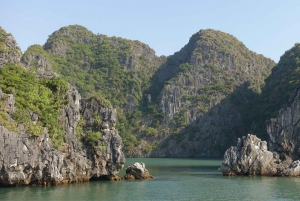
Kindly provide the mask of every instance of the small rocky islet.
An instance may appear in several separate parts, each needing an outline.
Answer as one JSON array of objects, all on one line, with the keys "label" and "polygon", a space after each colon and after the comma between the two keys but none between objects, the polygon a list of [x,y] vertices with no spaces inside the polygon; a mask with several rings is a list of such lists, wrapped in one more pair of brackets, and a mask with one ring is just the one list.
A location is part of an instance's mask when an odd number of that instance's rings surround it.
[{"label": "small rocky islet", "polygon": [[148,171],[146,168],[144,163],[143,162],[139,163],[137,162],[132,165],[127,167],[126,170],[126,176],[125,174],[124,179],[128,180],[145,179],[150,179],[154,178]]},{"label": "small rocky islet", "polygon": [[[297,80],[300,49],[299,43],[284,54],[278,64],[249,50],[233,36],[222,32],[209,29],[199,31],[191,37],[189,43],[173,55],[157,57],[152,49],[142,42],[95,34],[78,25],[71,25],[54,32],[43,46],[32,45],[23,55],[12,35],[0,30],[0,186],[45,185],[56,185],[68,183],[85,182],[91,179],[105,178],[109,180],[121,180],[116,175],[124,167],[125,156],[138,157],[221,157],[225,151],[224,160],[219,170],[225,175],[300,176],[299,144],[299,85]],[[136,163],[126,169],[125,179],[142,179],[153,178],[142,163]],[[250,131],[269,141],[269,150],[266,142],[253,135],[246,135]],[[225,150],[237,140],[237,146]],[[117,124],[117,112],[120,119]]]}]

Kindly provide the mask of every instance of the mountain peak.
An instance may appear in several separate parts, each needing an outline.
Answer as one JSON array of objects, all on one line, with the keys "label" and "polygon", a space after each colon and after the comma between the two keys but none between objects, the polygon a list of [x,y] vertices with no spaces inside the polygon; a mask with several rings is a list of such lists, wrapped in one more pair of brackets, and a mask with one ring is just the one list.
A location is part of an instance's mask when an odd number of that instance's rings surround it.
[{"label": "mountain peak", "polygon": [[0,68],[6,63],[18,63],[20,62],[20,58],[22,53],[20,48],[16,42],[13,36],[9,33],[8,33],[0,26]]}]

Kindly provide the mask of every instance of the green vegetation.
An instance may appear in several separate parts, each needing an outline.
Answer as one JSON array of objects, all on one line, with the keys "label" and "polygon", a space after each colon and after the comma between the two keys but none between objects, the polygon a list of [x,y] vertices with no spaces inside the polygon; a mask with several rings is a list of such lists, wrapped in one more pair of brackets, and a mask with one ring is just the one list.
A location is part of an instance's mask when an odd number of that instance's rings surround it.
[{"label": "green vegetation", "polygon": [[[58,121],[60,110],[67,105],[68,101],[64,99],[68,89],[68,86],[66,82],[58,78],[44,79],[39,80],[33,73],[27,71],[21,67],[11,64],[7,64],[6,66],[0,69],[0,86],[4,93],[9,94],[13,94],[15,98],[16,111],[14,112],[13,117],[17,124],[24,124],[26,131],[37,136],[41,134],[43,130],[42,127],[47,127],[51,138],[56,146],[59,147],[63,142],[64,135],[61,126]],[[38,115],[38,122],[32,122],[29,111]],[[2,113],[1,119],[8,119]]]},{"label": "green vegetation", "polygon": [[26,60],[26,55],[41,55],[50,61],[54,71],[58,73],[63,79],[77,86],[80,93],[83,98],[96,97],[100,100],[103,107],[113,107],[117,109],[118,115],[117,127],[125,145],[126,150],[137,145],[139,140],[133,135],[139,128],[139,123],[142,112],[142,108],[128,109],[130,104],[139,105],[143,98],[143,93],[150,85],[150,77],[156,69],[148,66],[145,56],[136,56],[135,59],[138,65],[139,69],[129,68],[124,68],[120,61],[126,59],[135,54],[134,50],[130,47],[135,47],[138,49],[146,48],[145,45],[137,41],[132,41],[114,37],[109,37],[102,35],[95,35],[82,26],[76,25],[71,25],[60,29],[51,35],[44,46],[44,49],[38,46],[33,46],[26,51],[23,57],[24,61]]},{"label": "green vegetation", "polygon": [[252,100],[246,108],[242,108],[245,114],[248,110],[248,114],[246,117],[245,122],[248,122],[248,128],[249,132],[256,133],[260,138],[267,139],[266,127],[266,123],[272,118],[276,117],[278,113],[279,109],[288,104],[291,96],[300,84],[300,44],[296,43],[293,48],[285,52],[285,54],[281,57],[279,62],[272,70],[272,74],[266,79],[264,88],[262,89],[262,93],[254,98],[252,95]]},{"label": "green vegetation", "polygon": [[[41,57],[45,58],[45,60],[49,61],[52,66],[54,64],[52,60],[51,55],[50,55],[44,50],[42,46],[38,45],[31,45],[22,56],[21,59],[22,62],[34,68],[30,69],[32,73],[33,72],[36,73],[37,69],[37,64],[34,62],[36,62],[35,58],[30,58],[33,60],[29,60],[29,57],[33,57],[31,56],[37,57]],[[48,70],[47,68],[46,70]]]},{"label": "green vegetation", "polygon": [[145,130],[145,136],[148,137],[153,137],[157,136],[158,132],[157,129],[151,127],[147,127]]},{"label": "green vegetation", "polygon": [[[189,125],[188,111],[192,111],[194,117],[204,115],[215,114],[209,111],[214,105],[219,104],[222,99],[229,97],[238,104],[239,110],[246,111],[244,104],[245,100],[238,95],[246,95],[246,100],[251,99],[261,93],[264,80],[269,74],[274,62],[256,54],[248,50],[240,41],[228,34],[213,30],[202,30],[191,37],[189,44],[173,56],[153,62],[157,59],[154,54],[150,55],[148,47],[137,41],[132,41],[114,37],[110,38],[104,35],[96,35],[81,26],[74,25],[62,28],[51,35],[43,47],[36,45],[30,47],[21,60],[28,63],[26,55],[40,55],[50,62],[54,71],[58,73],[62,79],[76,85],[83,98],[97,97],[103,107],[113,107],[117,109],[118,117],[117,127],[125,145],[125,153],[142,143],[142,138],[151,141],[159,138],[161,130],[166,129],[166,133],[174,133],[171,135],[177,142],[187,139],[191,141],[198,136],[199,130]],[[173,119],[168,119],[165,113],[161,112],[159,96],[166,93],[165,96],[174,95],[174,104],[180,102],[179,111],[175,114]],[[85,122],[79,122],[79,126],[76,128],[77,136],[87,143],[99,146],[101,136],[97,129],[86,131]],[[45,116],[38,124],[30,126],[30,132],[38,135],[40,127],[45,125],[50,119]],[[25,110],[18,110],[19,122],[24,121],[29,118]],[[149,154],[156,145],[147,142],[144,152]],[[51,90],[50,96],[56,90],[39,80],[39,84]],[[100,125],[102,120],[94,114],[95,124]],[[162,63],[166,60],[163,67],[156,71],[160,62]],[[29,109],[36,113],[42,113],[33,108]],[[151,102],[147,99],[151,94]],[[247,109],[252,108],[247,104]],[[145,129],[140,128],[145,125]],[[184,131],[188,132],[187,136]]]},{"label": "green vegetation", "polygon": [[102,136],[102,133],[99,131],[95,132],[90,130],[88,131],[87,132],[83,139],[85,140],[83,141],[85,141],[91,145],[95,146],[95,144],[96,146],[98,142]]},{"label": "green vegetation", "polygon": [[5,38],[3,36],[8,34],[1,28],[3,27],[0,27],[0,53],[1,53],[6,51]]}]

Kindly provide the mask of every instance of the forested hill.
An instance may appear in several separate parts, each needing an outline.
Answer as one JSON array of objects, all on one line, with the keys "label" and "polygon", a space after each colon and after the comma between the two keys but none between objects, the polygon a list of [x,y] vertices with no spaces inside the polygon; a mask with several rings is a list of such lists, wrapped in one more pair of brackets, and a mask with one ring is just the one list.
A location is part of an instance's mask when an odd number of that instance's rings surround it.
[{"label": "forested hill", "polygon": [[178,52],[168,58],[155,75],[157,82],[156,88],[161,89],[157,99],[157,103],[158,111],[162,111],[164,118],[160,126],[163,140],[156,149],[152,152],[152,156],[195,157],[209,157],[213,156],[218,157],[222,156],[227,147],[235,143],[237,137],[247,134],[247,122],[244,121],[244,112],[254,97],[261,93],[265,78],[270,74],[275,62],[251,51],[241,42],[231,35],[218,31],[209,29],[207,30],[201,30],[193,35],[190,39],[189,43]]},{"label": "forested hill", "polygon": [[117,127],[125,143],[125,149],[131,148],[140,144],[132,133],[137,127],[132,126],[135,122],[130,122],[130,116],[138,110],[143,97],[143,92],[149,88],[150,84],[150,79],[156,70],[165,59],[164,57],[160,58],[156,56],[154,51],[149,46],[137,41],[133,41],[115,37],[108,37],[104,35],[94,34],[82,26],[76,25],[72,25],[60,29],[51,34],[44,46],[34,45],[28,48],[22,57],[22,60],[28,69],[35,69],[42,75],[56,73],[69,82],[76,85],[82,96],[88,98],[93,96],[98,98],[104,106],[113,106],[117,108],[118,114],[118,120]]},{"label": "forested hill", "polygon": [[300,80],[300,44],[296,43],[291,49],[286,51],[281,57],[277,65],[273,68],[270,76],[265,80],[265,84],[262,90],[262,93],[254,99],[252,101],[251,107],[247,108],[244,113],[245,118],[245,122],[248,122],[247,129],[250,133],[254,133],[265,140],[269,139],[266,132],[266,123],[269,123],[271,118],[276,117],[280,109],[289,105],[293,101],[295,96],[294,92],[299,88]]},{"label": "forested hill", "polygon": [[102,178],[115,179],[117,173],[123,168],[125,161],[122,139],[115,127],[117,116],[116,109],[112,108],[106,101],[96,97],[82,99],[76,88],[68,83],[66,79],[53,71],[52,66],[55,61],[41,46],[33,45],[22,58],[20,49],[13,37],[0,27],[0,179],[0,186],[42,185],[46,186],[88,181],[92,178],[97,179]]},{"label": "forested hill", "polygon": [[134,41],[93,33],[78,24],[60,28],[51,35],[43,46],[33,45],[22,55],[22,61],[27,69],[33,70],[40,76],[48,76],[57,75],[69,82],[76,85],[83,98],[97,97],[103,106],[111,105],[117,108],[118,114],[117,127],[123,139],[127,156],[191,157],[202,157],[221,156],[228,145],[235,144],[236,138],[247,133],[250,128],[246,123],[245,111],[252,105],[252,101],[258,97],[264,85],[264,81],[270,74],[275,62],[246,48],[244,44],[232,36],[223,32],[210,29],[197,32],[190,39],[189,43],[173,55],[166,57],[157,57],[154,51],[149,46],[138,41]]}]

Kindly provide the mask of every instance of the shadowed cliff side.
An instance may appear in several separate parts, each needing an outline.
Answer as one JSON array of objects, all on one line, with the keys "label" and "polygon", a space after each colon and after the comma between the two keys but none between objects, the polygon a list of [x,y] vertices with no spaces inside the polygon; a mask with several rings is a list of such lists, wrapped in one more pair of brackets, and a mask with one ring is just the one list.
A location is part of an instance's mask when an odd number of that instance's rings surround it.
[{"label": "shadowed cliff side", "polygon": [[[153,80],[159,84],[153,84],[152,94],[153,103],[148,105],[157,115],[148,115],[148,122],[144,124],[157,129],[156,135],[145,139],[153,145],[154,149],[150,156],[157,157],[161,156],[168,157],[220,157],[229,144],[233,144],[238,137],[246,134],[247,127],[244,121],[244,113],[240,110],[246,110],[240,105],[244,104],[248,107],[248,103],[252,102],[254,97],[258,96],[261,91],[264,84],[264,79],[270,74],[271,70],[275,63],[271,60],[255,53],[249,50],[239,41],[234,37],[221,31],[210,30],[202,30],[192,36],[188,44],[178,52],[168,58],[166,63],[157,71]],[[155,145],[160,144],[157,148]]]},{"label": "shadowed cliff side", "polygon": [[[273,68],[272,73],[266,81],[266,85],[263,90],[261,95],[255,100],[251,110],[249,110],[251,114],[247,120],[257,117],[256,115],[261,114],[259,120],[258,118],[253,122],[257,125],[263,125],[265,126],[256,130],[264,130],[268,133],[269,139],[269,151],[267,151],[266,143],[251,135],[238,140],[237,146],[229,148],[225,153],[223,162],[220,169],[224,175],[266,175],[271,176],[275,175],[280,176],[300,176],[300,145],[299,141],[300,131],[299,127],[300,117],[300,106],[299,71],[300,45],[295,43],[295,46],[286,52],[281,58],[277,66]],[[274,116],[265,125],[260,123],[270,116]],[[263,142],[264,146],[257,146]]]}]

